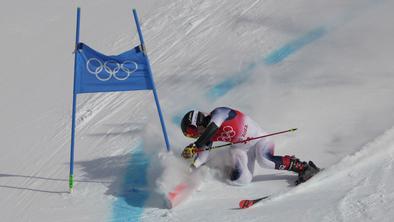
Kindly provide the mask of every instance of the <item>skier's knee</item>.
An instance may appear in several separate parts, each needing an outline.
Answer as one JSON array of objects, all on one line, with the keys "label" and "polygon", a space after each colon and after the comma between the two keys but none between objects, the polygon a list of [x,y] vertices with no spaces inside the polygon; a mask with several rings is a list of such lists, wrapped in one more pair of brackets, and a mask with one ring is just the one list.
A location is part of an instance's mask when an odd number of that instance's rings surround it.
[{"label": "skier's knee", "polygon": [[239,169],[233,169],[230,173],[230,180],[233,181],[238,180],[240,178],[241,174],[241,170]]},{"label": "skier's knee", "polygon": [[249,184],[252,180],[252,176],[247,173],[243,172],[239,169],[233,169],[230,173],[228,183],[232,185],[241,186]]},{"label": "skier's knee", "polygon": [[257,161],[260,167],[270,169],[274,169],[275,167],[275,162],[274,162],[271,160],[264,158],[258,158]]}]

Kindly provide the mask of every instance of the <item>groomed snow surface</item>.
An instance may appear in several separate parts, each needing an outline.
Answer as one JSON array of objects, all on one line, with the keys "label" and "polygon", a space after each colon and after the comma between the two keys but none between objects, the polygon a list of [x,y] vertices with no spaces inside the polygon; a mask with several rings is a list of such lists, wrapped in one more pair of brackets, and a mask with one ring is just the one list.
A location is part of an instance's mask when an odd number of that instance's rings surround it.
[{"label": "groomed snow surface", "polygon": [[[0,10],[1,41],[0,122],[0,213],[2,221],[227,221],[394,221],[394,102],[394,66],[392,61],[394,49],[393,0],[313,0],[230,0],[208,1],[204,0],[140,1],[38,1],[2,0]],[[210,163],[203,167],[193,182],[195,188],[188,198],[173,209],[168,209],[165,194],[188,176],[188,163],[180,158],[181,149],[193,141],[183,137],[179,127],[179,120],[187,110],[200,109],[207,112],[218,106],[228,106],[243,111],[257,121],[268,133],[298,127],[296,132],[273,137],[278,155],[292,154],[303,160],[312,160],[325,170],[304,184],[294,188],[295,175],[289,172],[263,169],[257,165],[252,184],[241,187],[227,185],[222,172],[228,154],[226,149],[212,151]],[[81,7],[81,41],[106,54],[120,54],[139,43],[131,11],[133,7],[138,11],[173,152],[166,152],[152,93],[148,91],[86,94],[77,96],[77,134],[75,160],[75,189],[71,195],[68,191],[69,156],[70,142],[76,7]],[[239,200],[256,198],[272,193],[272,198],[246,210],[237,209]]]}]

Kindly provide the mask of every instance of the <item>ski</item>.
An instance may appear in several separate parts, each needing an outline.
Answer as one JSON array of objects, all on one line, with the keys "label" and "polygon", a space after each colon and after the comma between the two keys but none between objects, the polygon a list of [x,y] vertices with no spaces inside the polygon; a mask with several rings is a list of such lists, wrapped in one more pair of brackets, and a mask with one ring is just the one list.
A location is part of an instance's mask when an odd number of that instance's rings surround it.
[{"label": "ski", "polygon": [[250,200],[244,199],[246,200],[242,200],[239,202],[239,206],[241,210],[242,209],[248,208],[252,206],[256,203],[261,201],[262,200],[266,199],[271,196],[269,195],[256,199]]},{"label": "ski", "polygon": [[[299,176],[297,180],[295,181],[295,185],[298,186],[300,184],[305,182],[315,175],[325,169],[323,169],[318,168],[312,161],[309,161],[309,165],[310,167],[308,171],[304,172],[304,174],[300,175]],[[252,200],[245,199],[240,201],[239,204],[240,209],[243,209],[248,208],[261,201],[268,198],[273,195],[268,195],[255,199],[250,199]]]}]

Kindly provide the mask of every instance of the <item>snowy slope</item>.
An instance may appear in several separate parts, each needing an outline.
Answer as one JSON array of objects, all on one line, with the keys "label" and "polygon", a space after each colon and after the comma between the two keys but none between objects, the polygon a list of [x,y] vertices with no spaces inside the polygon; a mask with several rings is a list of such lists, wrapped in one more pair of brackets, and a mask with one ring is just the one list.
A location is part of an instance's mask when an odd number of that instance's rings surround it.
[{"label": "snowy slope", "polygon": [[[394,29],[392,25],[394,4],[390,1],[355,0],[343,1],[270,0],[220,1],[187,0],[157,1],[62,1],[40,1],[36,2],[3,0],[0,7],[1,47],[0,60],[2,65],[0,87],[1,116],[0,195],[0,214],[3,221],[282,221],[296,218],[300,221],[390,221],[394,216],[394,198],[392,165],[394,160],[394,104],[391,98],[394,92],[394,80],[392,60]],[[293,189],[294,174],[256,168],[254,182],[246,187],[232,187],[223,182],[214,167],[219,165],[224,151],[215,152],[204,176],[202,186],[186,202],[171,210],[166,209],[158,182],[168,173],[181,179],[185,164],[178,159],[181,149],[191,141],[183,137],[178,126],[179,119],[186,110],[197,108],[207,111],[221,105],[233,107],[244,111],[254,118],[268,132],[298,127],[298,133],[274,137],[277,154],[293,154],[305,160],[311,159],[326,170],[309,182]],[[81,39],[96,49],[108,54],[120,53],[135,45],[138,40],[131,14],[132,7],[138,10],[173,149],[171,154],[166,154],[152,95],[148,92],[135,92],[83,95],[78,97],[76,160],[76,187],[72,194],[68,193],[68,168],[70,139],[74,32],[76,6],[82,7]],[[274,193],[275,198],[246,211],[234,210],[241,198],[252,198]]]}]

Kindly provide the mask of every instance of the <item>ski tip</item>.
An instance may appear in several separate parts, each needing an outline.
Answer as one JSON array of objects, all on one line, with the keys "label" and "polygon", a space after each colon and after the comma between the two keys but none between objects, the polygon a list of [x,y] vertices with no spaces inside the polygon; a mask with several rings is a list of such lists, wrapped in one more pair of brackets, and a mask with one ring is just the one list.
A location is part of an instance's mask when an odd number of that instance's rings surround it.
[{"label": "ski tip", "polygon": [[245,209],[248,208],[254,204],[254,202],[250,200],[242,200],[239,202],[239,206],[241,209]]},{"label": "ski tip", "polygon": [[252,206],[256,203],[261,201],[262,200],[266,199],[270,197],[270,195],[266,195],[268,196],[264,196],[257,199],[249,200],[241,200],[239,203],[240,210],[241,209],[243,209],[248,208]]},{"label": "ski tip", "polygon": [[167,207],[170,209],[174,208],[176,206],[184,199],[186,195],[185,192],[188,188],[189,187],[188,184],[184,183],[181,183],[175,187],[175,189],[167,194]]}]

